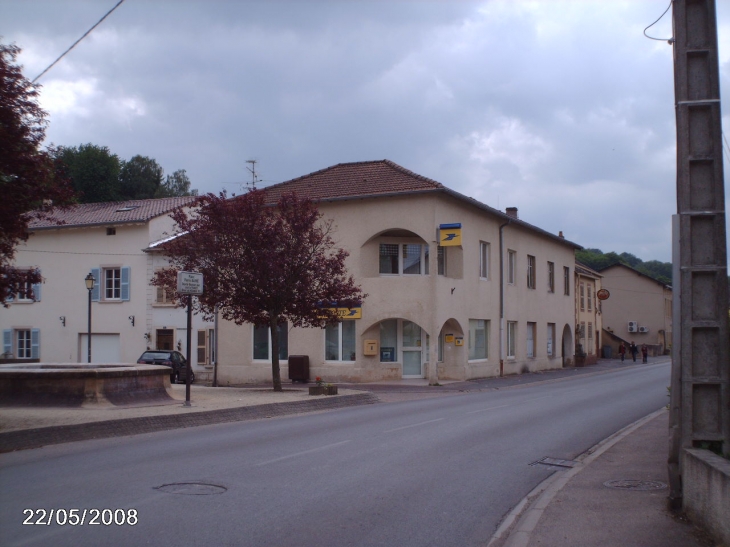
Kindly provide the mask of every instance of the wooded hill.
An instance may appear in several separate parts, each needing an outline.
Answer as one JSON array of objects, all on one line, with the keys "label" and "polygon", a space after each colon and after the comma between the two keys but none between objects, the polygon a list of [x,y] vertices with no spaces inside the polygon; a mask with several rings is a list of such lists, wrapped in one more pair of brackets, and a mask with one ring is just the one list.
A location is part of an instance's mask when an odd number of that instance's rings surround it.
[{"label": "wooded hill", "polygon": [[599,249],[584,249],[576,251],[576,260],[598,271],[602,269],[617,263],[621,263],[626,265],[659,281],[668,285],[672,285],[672,263],[653,260],[646,262],[632,254],[626,252],[619,254],[614,252],[604,253]]}]

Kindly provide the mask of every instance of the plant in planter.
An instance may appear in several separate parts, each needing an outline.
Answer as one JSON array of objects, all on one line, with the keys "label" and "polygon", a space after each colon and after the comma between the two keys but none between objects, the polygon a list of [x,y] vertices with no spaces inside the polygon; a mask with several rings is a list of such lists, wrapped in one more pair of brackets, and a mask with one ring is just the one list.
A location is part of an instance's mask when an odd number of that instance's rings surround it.
[{"label": "plant in planter", "polygon": [[320,377],[315,377],[316,386],[309,386],[309,395],[338,395],[338,387],[329,383],[325,384]]}]

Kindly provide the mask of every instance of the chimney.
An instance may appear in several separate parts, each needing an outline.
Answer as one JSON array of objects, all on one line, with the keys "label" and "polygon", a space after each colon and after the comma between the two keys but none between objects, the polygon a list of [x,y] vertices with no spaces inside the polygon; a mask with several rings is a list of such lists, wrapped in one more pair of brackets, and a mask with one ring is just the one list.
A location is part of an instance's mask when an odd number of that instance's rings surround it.
[{"label": "chimney", "polygon": [[507,207],[506,210],[506,214],[511,217],[516,219],[520,218],[518,216],[518,208],[516,207]]},{"label": "chimney", "polygon": [[564,238],[563,232],[561,231],[559,231],[559,236],[560,238]]}]

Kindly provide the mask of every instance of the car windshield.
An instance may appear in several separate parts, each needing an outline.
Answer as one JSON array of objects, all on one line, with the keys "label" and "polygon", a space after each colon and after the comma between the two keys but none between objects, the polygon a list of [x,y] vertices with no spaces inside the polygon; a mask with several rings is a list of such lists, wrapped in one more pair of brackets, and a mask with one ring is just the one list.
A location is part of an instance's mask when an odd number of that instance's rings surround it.
[{"label": "car windshield", "polygon": [[168,352],[145,352],[141,357],[140,359],[169,359],[170,357],[170,353]]}]

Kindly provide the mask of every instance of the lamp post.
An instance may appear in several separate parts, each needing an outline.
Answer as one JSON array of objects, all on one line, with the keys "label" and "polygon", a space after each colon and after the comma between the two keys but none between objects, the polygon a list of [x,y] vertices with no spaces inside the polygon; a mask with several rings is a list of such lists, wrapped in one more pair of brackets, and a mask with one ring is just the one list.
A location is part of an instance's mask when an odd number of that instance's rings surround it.
[{"label": "lamp post", "polygon": [[88,293],[88,332],[87,336],[88,348],[88,363],[91,363],[91,314],[92,292],[95,283],[95,279],[90,272],[85,278],[85,282]]}]

